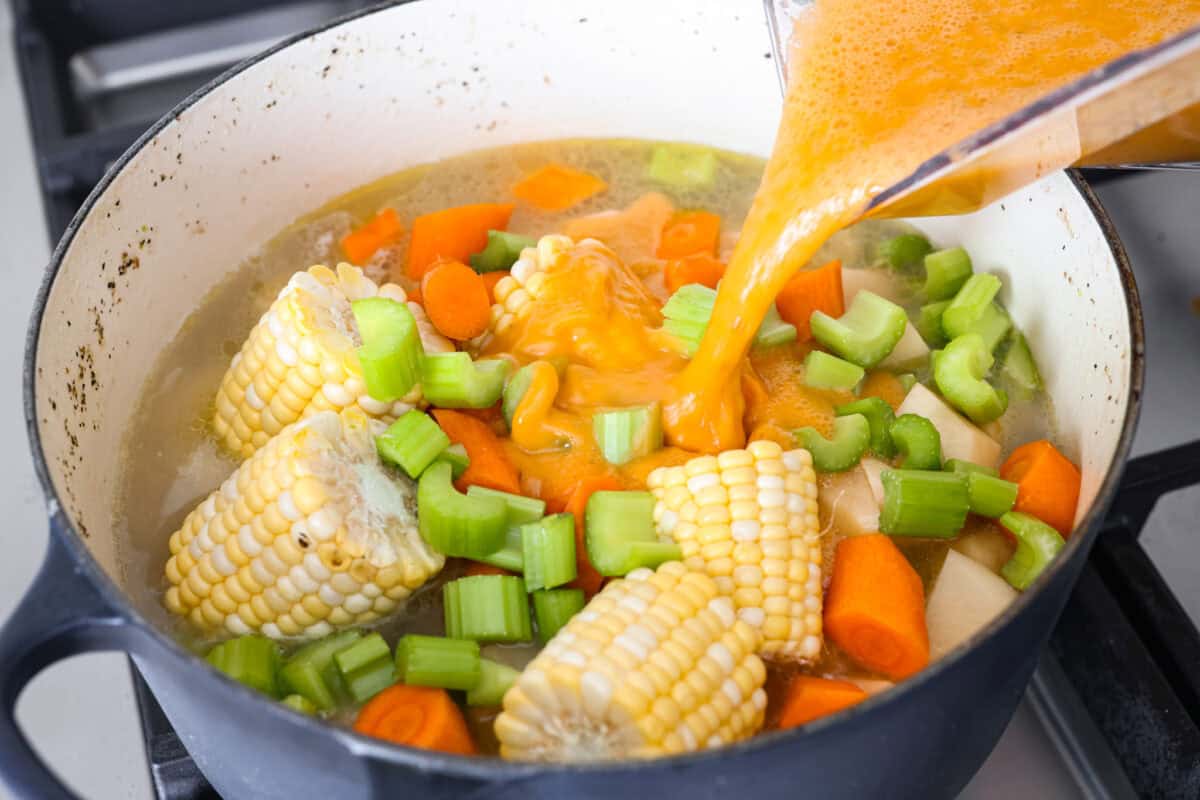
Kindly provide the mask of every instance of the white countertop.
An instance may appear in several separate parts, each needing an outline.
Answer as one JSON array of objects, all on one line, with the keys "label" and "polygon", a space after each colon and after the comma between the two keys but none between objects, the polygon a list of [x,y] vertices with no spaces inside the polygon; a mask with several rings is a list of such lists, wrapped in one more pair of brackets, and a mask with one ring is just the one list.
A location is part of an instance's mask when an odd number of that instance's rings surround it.
[{"label": "white countertop", "polygon": [[[47,528],[45,508],[28,455],[21,403],[21,373],[25,328],[49,252],[12,45],[8,4],[0,1],[0,261],[5,289],[0,298],[0,437],[8,445],[0,455],[3,477],[0,505],[7,518],[3,556],[0,560],[0,620],[7,616],[34,575],[44,548]],[[39,749],[81,795],[90,798],[151,798],[145,755],[125,657],[115,654],[84,655],[50,668],[33,682],[20,704],[18,717]],[[1079,798],[1080,793],[1027,703],[1022,706],[996,750],[962,796],[974,800],[1025,797]],[[1136,207],[1147,191],[1138,192],[1140,178],[1105,191],[1106,201]],[[1194,560],[1172,577],[1195,581]],[[1153,249],[1163,238],[1137,241],[1139,248]],[[1174,206],[1174,214],[1194,214],[1195,206]],[[1195,392],[1169,394],[1190,405]],[[0,785],[0,798],[8,796]]]}]

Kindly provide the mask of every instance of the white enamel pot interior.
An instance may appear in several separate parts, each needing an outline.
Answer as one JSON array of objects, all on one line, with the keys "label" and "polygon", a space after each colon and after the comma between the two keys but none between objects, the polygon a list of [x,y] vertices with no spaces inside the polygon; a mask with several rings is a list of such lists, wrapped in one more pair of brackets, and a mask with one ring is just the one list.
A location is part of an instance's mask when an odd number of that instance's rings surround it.
[{"label": "white enamel pot interior", "polygon": [[[557,137],[629,137],[691,141],[764,156],[770,148],[781,104],[761,6],[756,0],[609,0],[524,0],[494,4],[426,0],[378,10],[297,40],[235,71],[194,96],[152,129],[99,186],[58,248],[31,335],[32,360],[27,383],[32,442],[64,548],[81,564],[75,580],[90,581],[119,613],[139,626],[160,613],[127,604],[122,563],[127,532],[113,522],[121,448],[154,445],[127,439],[132,413],[155,359],[206,293],[275,232],[335,196],[390,172],[479,148]],[[1057,174],[971,216],[914,221],[937,241],[965,245],[978,267],[1005,277],[1004,301],[1032,343],[1057,410],[1058,435],[1084,472],[1079,518],[1091,524],[1111,495],[1118,465],[1127,450],[1140,378],[1140,329],[1134,293],[1114,242],[1080,188],[1066,174]],[[208,705],[226,709],[228,735],[234,738],[242,712],[290,727],[295,751],[311,761],[319,746],[387,761],[390,752],[426,777],[442,773],[479,781],[537,776],[538,769],[436,755],[419,757],[325,728],[273,707],[217,676],[154,630],[139,660],[181,735],[218,787],[234,796],[247,785],[259,785],[261,796],[368,796],[363,772],[330,754],[327,774],[259,784],[222,761],[230,756],[189,726],[190,690],[204,693]],[[1049,574],[971,646],[1009,627],[1053,576]],[[795,760],[804,758],[804,740],[842,724],[837,718],[800,732],[765,738],[795,747]],[[853,718],[879,713],[910,689],[906,686],[863,705]],[[271,765],[279,746],[260,740],[251,746]],[[1061,563],[1072,559],[1091,539],[1076,536]],[[961,651],[911,683],[931,682]]]}]

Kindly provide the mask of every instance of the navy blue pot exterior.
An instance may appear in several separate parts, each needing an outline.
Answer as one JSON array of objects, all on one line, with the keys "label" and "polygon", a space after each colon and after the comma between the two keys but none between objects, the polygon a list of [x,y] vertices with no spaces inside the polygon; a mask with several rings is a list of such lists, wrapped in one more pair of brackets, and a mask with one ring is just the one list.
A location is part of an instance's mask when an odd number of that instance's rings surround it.
[{"label": "navy blue pot exterior", "polygon": [[13,708],[21,689],[43,666],[81,651],[128,650],[199,766],[224,798],[240,798],[384,798],[402,796],[429,798],[594,798],[666,796],[676,791],[703,798],[726,798],[731,789],[756,798],[785,798],[810,793],[823,798],[952,798],[968,782],[997,741],[1022,696],[1043,645],[1065,603],[1096,532],[1095,515],[1087,539],[1014,618],[960,656],[942,662],[893,692],[800,732],[767,734],[718,753],[611,767],[537,767],[427,753],[375,743],[263,701],[251,691],[221,677],[144,625],[115,598],[106,579],[101,582],[78,540],[64,524],[54,525],[46,564],[19,611],[0,634],[0,771],[19,795],[40,800],[72,797],[41,765],[14,725]]}]

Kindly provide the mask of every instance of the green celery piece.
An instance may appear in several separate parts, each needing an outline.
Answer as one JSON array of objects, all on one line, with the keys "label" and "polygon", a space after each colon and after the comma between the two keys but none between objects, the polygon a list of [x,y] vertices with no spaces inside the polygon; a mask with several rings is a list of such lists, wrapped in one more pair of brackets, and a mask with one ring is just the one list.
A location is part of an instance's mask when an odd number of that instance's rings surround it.
[{"label": "green celery piece", "polygon": [[804,381],[807,386],[814,388],[843,391],[854,391],[865,375],[865,370],[857,365],[819,350],[811,350],[804,361],[805,370]]},{"label": "green celery piece", "polygon": [[880,242],[877,248],[877,258],[894,268],[904,268],[918,264],[928,254],[932,251],[932,246],[924,236],[914,233],[906,233]]},{"label": "green celery piece", "polygon": [[999,473],[996,469],[960,459],[948,459],[943,465],[943,470],[960,474],[979,473],[996,477]]},{"label": "green celery piece", "polygon": [[333,655],[333,664],[340,675],[351,699],[357,703],[363,703],[379,692],[396,682],[392,651],[380,634],[371,633]]},{"label": "green celery piece", "polygon": [[542,500],[520,496],[480,486],[470,486],[467,491],[468,496],[499,498],[506,503],[506,532],[503,546],[494,552],[478,558],[479,561],[514,572],[522,572],[524,568],[521,533],[521,526],[541,520],[545,513],[545,504]]},{"label": "green celery piece", "polygon": [[661,449],[663,445],[663,431],[660,405],[656,402],[647,405],[597,413],[593,417],[593,433],[605,460],[614,465],[622,465]]},{"label": "green celery piece", "polygon": [[1017,484],[981,472],[971,471],[966,474],[970,507],[972,513],[992,518],[997,518],[1012,510],[1016,500],[1018,488]]},{"label": "green celery piece", "polygon": [[505,545],[501,548],[486,556],[480,557],[478,561],[516,573],[522,573],[524,569],[524,562],[521,538],[520,534],[521,526],[511,526],[506,533]]},{"label": "green celery piece", "polygon": [[280,702],[284,705],[300,713],[308,715],[315,715],[318,710],[315,704],[304,696],[299,694],[290,694],[283,698]]},{"label": "green celery piece", "polygon": [[1007,312],[998,303],[994,302],[986,307],[981,318],[977,322],[970,326],[966,332],[979,334],[989,352],[993,352],[1000,343],[1004,341],[1012,327],[1012,322]]},{"label": "green celery piece", "polygon": [[395,658],[395,671],[400,682],[409,685],[466,690],[472,689],[479,683],[481,676],[481,663],[479,643],[470,640],[411,634],[402,637],[397,644]]},{"label": "green celery piece", "polygon": [[546,517],[536,522],[529,523],[521,527],[525,587],[527,592],[534,592],[540,589],[550,589],[574,580],[577,574],[575,544],[575,527],[573,514],[561,513]]},{"label": "green celery piece", "polygon": [[872,368],[889,355],[903,335],[908,322],[908,316],[901,307],[869,291],[863,290],[857,293],[846,312],[837,320],[820,311],[812,312],[810,325],[814,338],[839,356],[863,368]]},{"label": "green celery piece", "polygon": [[584,608],[585,600],[583,591],[579,589],[553,589],[534,592],[532,597],[540,644],[546,645],[554,636],[573,616]]},{"label": "green celery piece", "polygon": [[887,402],[877,397],[869,397],[839,406],[834,410],[838,417],[860,414],[867,419],[870,429],[870,451],[879,458],[890,461],[895,455],[895,448],[889,431],[895,416],[893,409]]},{"label": "green celery piece", "polygon": [[903,456],[901,466],[909,470],[938,470],[942,468],[941,449],[941,440],[939,432],[930,420],[915,414],[903,414],[894,420],[890,427],[890,434],[895,447]]},{"label": "green celery piece", "polygon": [[930,253],[923,257],[926,275],[924,290],[926,297],[931,301],[947,300],[954,297],[973,273],[970,257],[962,246]]},{"label": "green celery piece", "polygon": [[450,444],[450,440],[434,420],[422,411],[412,409],[400,417],[381,435],[376,438],[377,451],[385,461],[400,467],[412,478],[416,479]]},{"label": "green celery piece", "polygon": [[520,676],[520,672],[510,666],[487,659],[480,659],[480,675],[478,683],[474,687],[467,689],[466,700],[468,706],[500,706],[504,695]]},{"label": "green celery piece", "polygon": [[608,576],[622,576],[639,567],[656,567],[665,561],[682,559],[682,553],[677,545],[659,541],[653,520],[654,496],[648,492],[636,491],[600,491],[592,494],[588,501],[585,512],[585,540],[589,559],[600,574]]},{"label": "green celery piece", "polygon": [[530,237],[498,230],[488,230],[487,235],[487,244],[483,250],[468,257],[470,265],[478,273],[509,270],[519,258],[523,249],[536,246],[536,240]]},{"label": "green celery piece", "polygon": [[681,144],[657,145],[653,150],[647,172],[648,177],[655,182],[680,189],[693,189],[711,187],[716,180],[717,156],[713,150],[700,146]]},{"label": "green celery piece", "polygon": [[405,304],[379,296],[355,300],[351,306],[357,329],[364,344],[356,350],[369,396],[381,402],[391,402],[403,398],[421,379],[422,360],[424,353],[415,318]]},{"label": "green celery piece", "polygon": [[933,370],[934,380],[945,399],[977,424],[985,424],[1001,416],[1007,408],[1007,394],[990,385],[984,378],[994,362],[994,358],[978,334],[971,333],[953,339],[944,350],[938,352],[933,359]]},{"label": "green celery piece", "polygon": [[1001,575],[1016,589],[1025,590],[1053,560],[1065,545],[1065,541],[1057,530],[1032,515],[1011,511],[1001,515],[999,523],[1016,538],[1017,547],[1010,560],[1001,567]]},{"label": "green celery piece", "polygon": [[506,378],[511,366],[506,359],[488,359],[473,362],[468,353],[456,352],[427,354],[422,361],[421,378],[422,391],[425,398],[432,406],[444,408],[488,408],[500,400]]},{"label": "green celery piece", "polygon": [[988,273],[978,273],[971,275],[951,301],[942,316],[942,327],[947,337],[951,339],[972,331],[972,327],[983,319],[985,313],[1001,289],[1002,283],[998,276]]},{"label": "green celery piece", "polygon": [[[664,319],[663,329],[683,342],[688,356],[695,353],[705,332],[714,307],[717,293],[714,289],[698,284],[688,284],[675,291],[663,307],[662,312]],[[795,327],[784,321],[773,304],[756,333],[752,346],[756,348],[764,348],[795,341],[798,335]]]},{"label": "green celery piece", "polygon": [[928,304],[921,307],[914,325],[928,346],[935,348],[944,346],[948,340],[942,326],[943,314],[950,304],[950,300],[945,300]]},{"label": "green celery piece", "polygon": [[511,431],[515,414],[520,403],[532,382],[533,372],[533,364],[526,364],[519,369],[507,380],[502,393],[502,399],[501,410],[506,423]]},{"label": "green celery piece", "polygon": [[504,502],[506,510],[506,525],[511,526],[517,526],[538,521],[545,515],[545,502],[542,500],[509,493],[477,485],[473,485],[468,488],[466,493],[468,497],[494,498]]},{"label": "green celery piece", "polygon": [[906,394],[916,385],[917,381],[916,376],[911,373],[903,373],[896,376],[903,390]]},{"label": "green celery piece", "polygon": [[511,642],[531,641],[532,633],[527,596],[522,579],[514,576],[482,575],[461,578],[443,585],[443,598],[446,635],[451,638],[480,641]]},{"label": "green celery piece", "polygon": [[1008,380],[1010,386],[1015,388],[1024,399],[1031,399],[1042,387],[1042,380],[1032,353],[1023,334],[1018,331],[1014,331],[1008,348],[1001,360],[1000,371]]},{"label": "green celery piece", "polygon": [[281,685],[285,691],[302,696],[321,711],[331,711],[336,707],[338,699],[334,692],[326,683],[324,673],[332,662],[335,654],[355,643],[362,635],[358,630],[347,630],[335,633],[301,647],[284,662],[279,674]]},{"label": "green celery piece", "polygon": [[826,439],[813,427],[804,427],[795,431],[795,435],[803,448],[810,452],[815,469],[821,472],[829,473],[846,471],[857,465],[871,444],[871,431],[870,424],[866,416],[861,413],[835,417],[832,439]]},{"label": "green celery piece", "polygon": [[796,328],[782,319],[775,304],[772,304],[759,328],[753,341],[752,347],[759,349],[771,347],[796,341],[798,337],[798,332]]},{"label": "green celery piece", "polygon": [[955,537],[962,528],[969,509],[967,484],[964,476],[949,472],[894,469],[881,472],[881,480],[884,490],[884,501],[880,516],[880,530],[888,535],[947,539]]},{"label": "green celery piece", "polygon": [[717,294],[716,290],[700,284],[688,284],[675,291],[663,306],[662,311],[664,318],[677,321],[707,324],[710,318],[714,307]]},{"label": "green celery piece", "polygon": [[428,467],[419,479],[417,492],[418,522],[420,534],[429,545],[442,554],[476,559],[494,552],[504,546],[507,512],[507,505],[501,500],[493,497],[471,496],[458,492],[451,483],[452,467],[448,462],[440,461]]},{"label": "green celery piece", "polygon": [[470,460],[464,445],[455,443],[450,445],[437,456],[436,460],[451,464],[452,471],[452,477],[455,481],[462,476],[469,466]]},{"label": "green celery piece", "polygon": [[206,655],[206,661],[215,668],[239,683],[272,697],[280,697],[278,674],[280,663],[280,648],[274,641],[260,635],[245,635],[216,644]]}]

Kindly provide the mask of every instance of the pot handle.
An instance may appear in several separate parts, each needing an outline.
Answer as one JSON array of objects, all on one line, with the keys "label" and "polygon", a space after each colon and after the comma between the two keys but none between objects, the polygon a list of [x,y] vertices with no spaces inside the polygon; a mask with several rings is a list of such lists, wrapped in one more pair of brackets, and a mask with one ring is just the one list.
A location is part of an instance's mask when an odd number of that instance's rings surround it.
[{"label": "pot handle", "polygon": [[48,547],[41,569],[21,601],[0,631],[0,772],[15,796],[40,800],[75,800],[76,796],[37,755],[15,721],[15,707],[22,690],[44,668],[55,662],[83,652],[119,650],[129,652],[141,650],[146,638],[129,619],[106,600],[80,568],[62,540],[53,520]]}]

